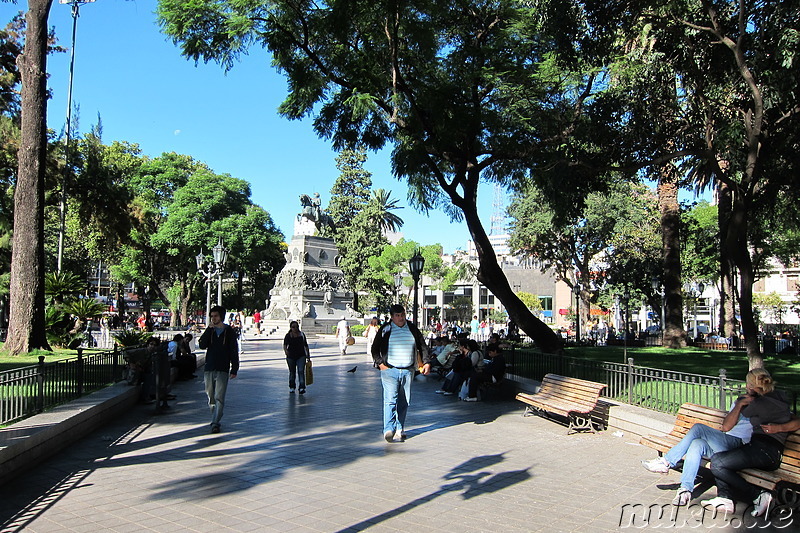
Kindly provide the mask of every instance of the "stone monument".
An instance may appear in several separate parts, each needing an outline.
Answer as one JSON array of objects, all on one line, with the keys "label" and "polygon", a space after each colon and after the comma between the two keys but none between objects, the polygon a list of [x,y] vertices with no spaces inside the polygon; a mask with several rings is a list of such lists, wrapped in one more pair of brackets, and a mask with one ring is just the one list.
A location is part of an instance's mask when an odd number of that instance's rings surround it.
[{"label": "stone monument", "polygon": [[286,254],[286,264],[277,277],[274,288],[270,292],[270,299],[265,318],[269,320],[287,321],[296,320],[301,323],[301,329],[309,331],[331,332],[333,326],[343,317],[359,319],[362,315],[352,308],[353,295],[339,266],[340,257],[334,240],[326,236],[333,228],[332,218],[321,209],[319,196],[316,192],[313,198],[305,194],[300,196],[302,209],[295,219],[294,232]]}]

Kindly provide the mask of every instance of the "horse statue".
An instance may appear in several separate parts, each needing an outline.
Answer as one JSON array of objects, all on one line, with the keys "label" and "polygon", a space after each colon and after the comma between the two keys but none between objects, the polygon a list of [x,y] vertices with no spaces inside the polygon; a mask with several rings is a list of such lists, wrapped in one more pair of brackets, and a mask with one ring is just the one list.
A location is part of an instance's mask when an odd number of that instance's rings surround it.
[{"label": "horse statue", "polygon": [[300,195],[300,201],[302,208],[299,217],[304,217],[314,223],[321,236],[325,236],[328,231],[335,231],[335,225],[333,220],[321,207],[321,201],[318,193],[315,193],[313,198],[306,194]]}]

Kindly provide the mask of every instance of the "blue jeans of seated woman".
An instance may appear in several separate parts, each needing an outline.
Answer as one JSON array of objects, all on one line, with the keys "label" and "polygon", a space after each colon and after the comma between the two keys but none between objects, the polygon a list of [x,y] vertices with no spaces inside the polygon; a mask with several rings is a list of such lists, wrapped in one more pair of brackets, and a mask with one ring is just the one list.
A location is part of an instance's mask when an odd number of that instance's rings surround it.
[{"label": "blue jeans of seated woman", "polygon": [[402,433],[404,431],[406,416],[411,396],[411,385],[414,375],[414,371],[410,369],[388,368],[380,372],[383,391],[383,411],[384,433],[391,431]]},{"label": "blue jeans of seated woman", "polygon": [[768,471],[777,469],[781,464],[783,446],[772,437],[760,434],[754,434],[752,439],[748,444],[732,450],[715,454],[711,459],[711,470],[715,477],[718,489],[718,496],[733,499],[734,493],[742,495],[749,501],[755,500],[759,495],[762,489],[751,484],[744,480],[737,472],[743,469],[752,468]]},{"label": "blue jeans of seated woman", "polygon": [[290,389],[295,389],[296,378],[299,382],[299,389],[304,390],[306,386],[305,379],[305,369],[306,357],[303,356],[296,359],[293,359],[289,357],[286,358],[287,365],[289,369],[289,385]]},{"label": "blue jeans of seated woman", "polygon": [[716,453],[727,451],[742,446],[744,442],[738,437],[731,436],[721,431],[702,424],[694,424],[683,439],[666,453],[664,457],[673,468],[683,457],[684,461],[681,477],[681,487],[690,491],[694,490],[696,476],[703,458],[709,458]]}]

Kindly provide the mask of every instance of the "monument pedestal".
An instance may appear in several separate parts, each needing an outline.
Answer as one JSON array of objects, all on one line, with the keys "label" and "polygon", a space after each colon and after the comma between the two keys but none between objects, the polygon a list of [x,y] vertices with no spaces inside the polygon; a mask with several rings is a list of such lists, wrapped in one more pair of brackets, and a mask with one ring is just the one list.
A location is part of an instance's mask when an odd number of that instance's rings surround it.
[{"label": "monument pedestal", "polygon": [[361,319],[361,314],[352,308],[353,295],[338,265],[340,258],[334,239],[295,233],[286,253],[287,264],[277,276],[274,288],[270,292],[270,303],[265,315],[265,320],[276,321],[286,320],[287,326],[292,319],[300,322],[302,331],[330,333],[337,322],[343,318]]}]

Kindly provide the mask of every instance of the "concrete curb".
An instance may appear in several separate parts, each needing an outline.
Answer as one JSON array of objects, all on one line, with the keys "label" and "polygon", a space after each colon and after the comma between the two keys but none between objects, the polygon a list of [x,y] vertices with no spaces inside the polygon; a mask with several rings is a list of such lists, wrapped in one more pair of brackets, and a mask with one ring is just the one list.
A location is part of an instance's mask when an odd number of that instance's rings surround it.
[{"label": "concrete curb", "polygon": [[127,410],[136,404],[139,398],[140,388],[121,382],[43,413],[28,418],[22,421],[0,430],[0,485],[4,484],[27,469],[35,466]]}]

